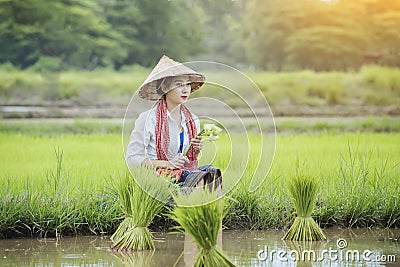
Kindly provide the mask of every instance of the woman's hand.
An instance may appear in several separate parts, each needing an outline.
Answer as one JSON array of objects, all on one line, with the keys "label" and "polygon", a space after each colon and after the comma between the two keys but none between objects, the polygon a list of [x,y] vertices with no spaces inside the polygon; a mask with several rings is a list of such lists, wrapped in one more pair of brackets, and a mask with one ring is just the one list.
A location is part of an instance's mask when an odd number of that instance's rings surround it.
[{"label": "woman's hand", "polygon": [[203,145],[202,140],[202,136],[197,136],[194,138],[192,138],[190,143],[192,146],[195,152],[196,153],[198,154],[201,150]]},{"label": "woman's hand", "polygon": [[181,155],[182,154],[178,154],[176,157],[171,160],[167,161],[167,168],[172,169],[180,169],[184,167],[186,162],[187,164],[189,161],[186,157]]}]

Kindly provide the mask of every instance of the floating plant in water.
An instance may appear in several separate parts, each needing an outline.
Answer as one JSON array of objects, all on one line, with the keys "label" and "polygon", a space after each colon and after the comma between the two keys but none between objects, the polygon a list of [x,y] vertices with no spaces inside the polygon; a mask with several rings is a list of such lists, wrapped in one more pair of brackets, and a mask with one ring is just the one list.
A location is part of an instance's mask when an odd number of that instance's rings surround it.
[{"label": "floating plant in water", "polygon": [[319,225],[314,220],[311,215],[315,205],[316,198],[318,191],[318,186],[316,180],[313,178],[300,173],[297,173],[288,183],[288,192],[295,207],[297,216],[294,221],[292,226],[284,236],[283,239],[287,240],[302,241],[308,241],[325,240],[326,237]]},{"label": "floating plant in water", "polygon": [[183,230],[193,238],[199,249],[194,266],[197,267],[218,267],[235,266],[234,264],[217,244],[218,233],[223,220],[222,200],[218,200],[217,191],[210,191],[207,189],[194,190],[189,194],[178,192],[174,197],[176,205],[169,216],[181,225],[176,228]]}]

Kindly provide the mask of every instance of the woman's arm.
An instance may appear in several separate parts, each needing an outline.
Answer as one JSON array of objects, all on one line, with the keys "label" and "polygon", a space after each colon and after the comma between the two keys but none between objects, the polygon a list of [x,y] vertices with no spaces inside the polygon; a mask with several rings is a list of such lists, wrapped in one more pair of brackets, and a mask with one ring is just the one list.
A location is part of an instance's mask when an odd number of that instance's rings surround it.
[{"label": "woman's arm", "polygon": [[143,160],[141,164],[146,166],[153,167],[157,169],[158,168],[171,168],[169,161],[161,160],[152,160],[148,158],[147,158]]},{"label": "woman's arm", "polygon": [[142,112],[139,116],[135,122],[135,125],[130,137],[130,141],[127,148],[126,155],[126,161],[129,166],[138,166],[147,158],[146,151],[146,147],[149,142],[149,136],[147,136],[146,125],[146,121],[148,118],[148,112]]},{"label": "woman's arm", "polygon": [[181,155],[177,155],[174,159],[166,161],[167,160],[152,160],[148,158],[144,159],[142,163],[144,165],[153,167],[157,169],[158,168],[178,169],[183,168],[188,161],[186,158]]}]

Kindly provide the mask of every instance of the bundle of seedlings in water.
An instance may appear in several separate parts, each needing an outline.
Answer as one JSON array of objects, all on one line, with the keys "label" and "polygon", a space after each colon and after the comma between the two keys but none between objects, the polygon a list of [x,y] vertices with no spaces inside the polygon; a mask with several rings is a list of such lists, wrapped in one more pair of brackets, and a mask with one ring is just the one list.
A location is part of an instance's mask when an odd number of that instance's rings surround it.
[{"label": "bundle of seedlings in water", "polygon": [[198,251],[195,262],[193,266],[198,267],[204,267],[235,266],[234,264],[223,251],[221,247],[217,246],[218,233],[222,224],[223,214],[223,208],[222,200],[218,200],[217,192],[211,192],[206,189],[201,189],[193,191],[189,194],[181,193],[177,193],[174,197],[176,204],[170,215],[170,217],[179,223],[178,229],[185,232],[191,236],[198,247]]},{"label": "bundle of seedlings in water", "polygon": [[157,214],[158,214],[171,196],[168,186],[169,183],[164,178],[157,176],[154,170],[141,167],[131,171],[134,178],[128,174],[115,185],[116,190],[119,196],[119,202],[121,210],[125,218],[111,237],[112,242],[111,249],[121,251],[153,250],[155,248],[151,233],[148,228],[149,225]]},{"label": "bundle of seedlings in water", "polygon": [[318,191],[318,186],[316,180],[312,177],[301,174],[297,174],[288,183],[287,189],[296,210],[297,217],[295,219],[293,224],[283,238],[284,240],[303,241],[308,241],[325,240],[326,238],[321,228],[314,220],[311,215],[313,210],[315,207],[316,198]]}]

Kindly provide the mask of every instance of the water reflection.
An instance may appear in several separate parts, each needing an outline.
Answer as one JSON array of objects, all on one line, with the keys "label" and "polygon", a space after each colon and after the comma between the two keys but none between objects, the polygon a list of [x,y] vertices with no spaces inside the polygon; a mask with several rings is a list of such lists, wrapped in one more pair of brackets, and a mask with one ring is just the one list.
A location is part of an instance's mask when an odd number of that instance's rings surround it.
[{"label": "water reflection", "polygon": [[111,252],[112,254],[113,255],[117,257],[123,265],[132,266],[151,266],[152,260],[153,257],[155,252],[154,250],[149,250],[151,251],[140,251],[132,253],[119,252],[115,251]]},{"label": "water reflection", "polygon": [[[238,266],[400,266],[400,243],[389,239],[400,235],[400,230],[380,230],[358,229],[351,230],[347,229],[324,229],[329,240],[317,242],[290,242],[281,240],[284,231],[225,231],[223,235],[223,249]],[[0,266],[171,266],[175,265],[182,267],[186,265],[183,253],[185,241],[184,235],[178,234],[155,233],[155,239],[156,250],[131,253],[110,252],[108,249],[111,244],[109,237],[64,237],[58,242],[54,239],[24,239],[0,240]],[[293,261],[291,256],[300,255],[305,251],[315,251],[316,255],[320,256],[322,252],[337,249],[337,241],[340,237],[347,242],[347,247],[341,251],[357,251],[361,253],[366,250],[371,251],[373,255],[395,255],[397,263],[382,263],[374,261],[357,260],[349,261],[343,259],[331,260],[326,254],[323,260],[299,261]],[[261,250],[275,251],[273,257],[261,258],[257,253]],[[287,260],[278,259],[277,252],[286,253]],[[195,253],[191,256],[196,257]]]},{"label": "water reflection", "polygon": [[[224,249],[234,260],[238,266],[328,266],[399,266],[400,264],[393,263],[394,258],[398,263],[400,260],[400,243],[389,240],[395,236],[399,235],[400,230],[387,230],[353,229],[323,229],[329,239],[327,241],[307,242],[303,242],[285,241],[281,240],[284,233],[283,231],[262,231],[256,232],[245,231],[234,234],[224,235]],[[392,255],[391,262],[377,262],[372,258],[376,255]],[[371,251],[370,261],[361,259],[363,251]],[[340,239],[347,241],[347,246],[342,249],[338,249],[337,242]],[[361,260],[355,259],[355,252],[358,250]],[[259,254],[260,251],[264,253]]]}]

